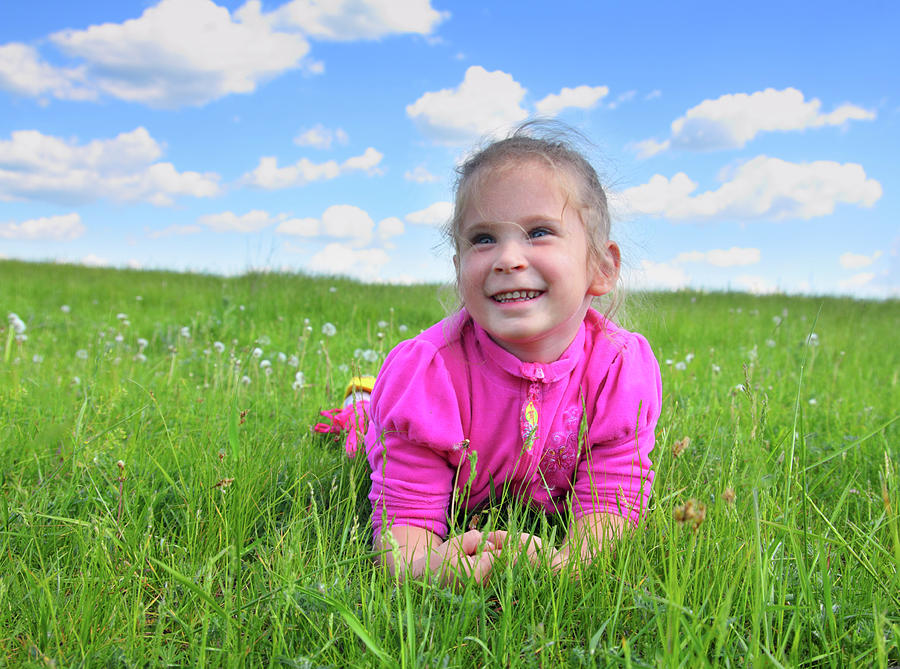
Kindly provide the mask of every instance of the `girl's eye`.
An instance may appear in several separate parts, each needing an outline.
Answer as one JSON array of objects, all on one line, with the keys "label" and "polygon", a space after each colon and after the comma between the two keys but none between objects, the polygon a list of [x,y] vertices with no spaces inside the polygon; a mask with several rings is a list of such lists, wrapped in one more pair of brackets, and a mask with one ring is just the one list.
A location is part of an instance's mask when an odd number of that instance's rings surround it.
[{"label": "girl's eye", "polygon": [[473,237],[471,241],[472,245],[478,245],[489,244],[494,242],[494,238],[490,235],[486,234],[478,234]]},{"label": "girl's eye", "polygon": [[538,227],[533,229],[529,231],[529,238],[534,239],[543,237],[551,234],[550,230],[546,228],[542,227]]}]

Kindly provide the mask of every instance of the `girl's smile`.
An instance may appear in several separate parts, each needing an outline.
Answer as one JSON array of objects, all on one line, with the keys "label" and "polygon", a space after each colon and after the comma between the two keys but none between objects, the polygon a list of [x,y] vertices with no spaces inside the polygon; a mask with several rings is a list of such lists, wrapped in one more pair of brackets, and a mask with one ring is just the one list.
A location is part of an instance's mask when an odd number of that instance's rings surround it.
[{"label": "girl's smile", "polygon": [[524,361],[550,362],[558,358],[575,337],[593,296],[605,294],[613,287],[616,277],[604,275],[589,258],[585,228],[556,172],[535,160],[515,166],[507,165],[480,180],[464,212],[460,229],[459,257],[455,258],[459,273],[459,285],[463,302],[472,317],[500,345]]}]

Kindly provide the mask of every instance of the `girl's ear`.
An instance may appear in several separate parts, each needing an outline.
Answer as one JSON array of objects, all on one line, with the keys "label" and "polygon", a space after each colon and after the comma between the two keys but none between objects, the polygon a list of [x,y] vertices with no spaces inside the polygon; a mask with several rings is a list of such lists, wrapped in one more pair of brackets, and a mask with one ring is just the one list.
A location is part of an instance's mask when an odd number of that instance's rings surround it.
[{"label": "girl's ear", "polygon": [[588,294],[597,297],[608,294],[614,289],[618,279],[620,270],[621,256],[619,247],[614,241],[607,241],[606,256],[602,261],[593,263],[594,276],[588,288]]}]

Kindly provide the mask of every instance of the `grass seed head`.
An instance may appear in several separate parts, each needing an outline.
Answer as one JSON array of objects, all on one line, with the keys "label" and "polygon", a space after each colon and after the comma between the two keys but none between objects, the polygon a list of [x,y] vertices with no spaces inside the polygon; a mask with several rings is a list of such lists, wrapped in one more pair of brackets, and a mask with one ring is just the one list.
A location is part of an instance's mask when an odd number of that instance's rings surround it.
[{"label": "grass seed head", "polygon": [[706,505],[694,499],[690,499],[682,505],[676,506],[673,511],[673,517],[679,525],[690,524],[695,532],[704,521],[706,514]]},{"label": "grass seed head", "polygon": [[683,439],[675,441],[672,448],[672,453],[675,458],[679,457],[689,446],[691,441],[690,437],[686,436]]}]

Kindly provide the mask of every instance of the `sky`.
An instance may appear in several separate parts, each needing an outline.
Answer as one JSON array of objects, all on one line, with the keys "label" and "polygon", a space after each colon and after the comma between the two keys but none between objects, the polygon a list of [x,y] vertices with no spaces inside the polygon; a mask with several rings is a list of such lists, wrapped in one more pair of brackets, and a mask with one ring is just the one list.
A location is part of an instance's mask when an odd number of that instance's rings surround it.
[{"label": "sky", "polygon": [[614,219],[612,237],[623,249],[623,280],[629,289],[729,290],[884,298],[900,296],[900,81],[899,2],[687,2],[370,0],[159,0],[32,1],[0,3],[0,258],[68,262],[89,265],[236,274],[261,269],[351,276],[366,281],[398,283],[450,281],[453,255],[440,230],[450,213],[455,166],[478,144],[532,117],[556,118],[590,138],[589,155],[609,191]]}]

